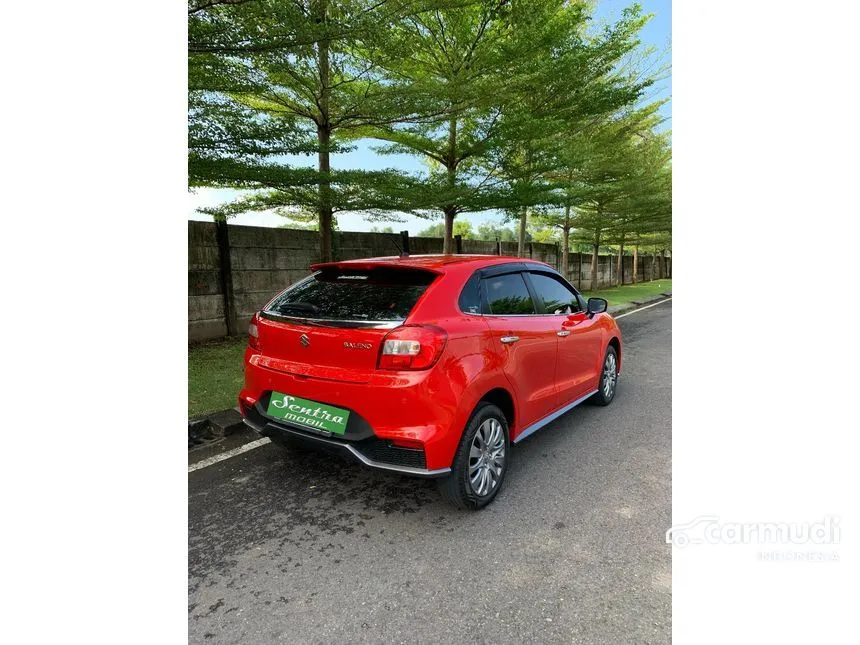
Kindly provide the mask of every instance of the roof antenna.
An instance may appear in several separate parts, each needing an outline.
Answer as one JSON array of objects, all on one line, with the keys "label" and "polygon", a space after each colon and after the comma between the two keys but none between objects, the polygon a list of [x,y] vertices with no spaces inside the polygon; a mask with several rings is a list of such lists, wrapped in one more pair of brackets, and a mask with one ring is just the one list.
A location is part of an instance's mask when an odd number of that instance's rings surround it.
[{"label": "roof antenna", "polygon": [[403,258],[408,258],[410,254],[409,243],[409,234],[407,230],[400,231],[401,241],[402,247],[400,257]]}]

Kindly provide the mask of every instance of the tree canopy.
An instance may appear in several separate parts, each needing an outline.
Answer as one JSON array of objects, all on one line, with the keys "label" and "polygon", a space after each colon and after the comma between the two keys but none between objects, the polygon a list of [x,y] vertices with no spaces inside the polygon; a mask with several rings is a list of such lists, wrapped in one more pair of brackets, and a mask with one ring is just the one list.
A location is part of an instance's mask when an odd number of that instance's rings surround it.
[{"label": "tree canopy", "polygon": [[[658,104],[645,104],[646,89],[659,77],[640,48],[639,33],[649,18],[634,3],[614,23],[594,28],[591,4],[561,0],[291,0],[189,0],[189,184],[247,189],[238,200],[202,211],[222,219],[253,210],[271,210],[320,229],[320,259],[331,259],[331,236],[338,212],[359,212],[372,221],[406,212],[429,218],[439,217],[445,252],[451,252],[454,234],[519,238],[521,254],[527,235],[548,239],[560,234],[566,256],[571,243],[624,245],[655,241],[669,249],[671,222],[671,152],[668,134],[659,134]],[[406,153],[424,161],[423,172],[334,167],[338,153],[350,150],[360,140],[373,140],[381,154]],[[454,220],[459,214],[500,209],[519,224],[519,233],[509,228],[489,229]]]}]

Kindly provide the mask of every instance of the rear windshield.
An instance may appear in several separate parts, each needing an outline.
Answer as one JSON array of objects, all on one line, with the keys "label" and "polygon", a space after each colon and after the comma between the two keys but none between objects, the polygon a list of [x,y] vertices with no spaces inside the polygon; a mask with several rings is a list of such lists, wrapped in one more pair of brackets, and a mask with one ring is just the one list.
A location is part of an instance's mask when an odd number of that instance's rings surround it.
[{"label": "rear windshield", "polygon": [[266,311],[273,313],[298,318],[345,321],[404,321],[417,301],[434,279],[436,274],[417,270],[395,270],[382,268],[359,271],[342,271],[324,270],[293,286],[278,297]]}]

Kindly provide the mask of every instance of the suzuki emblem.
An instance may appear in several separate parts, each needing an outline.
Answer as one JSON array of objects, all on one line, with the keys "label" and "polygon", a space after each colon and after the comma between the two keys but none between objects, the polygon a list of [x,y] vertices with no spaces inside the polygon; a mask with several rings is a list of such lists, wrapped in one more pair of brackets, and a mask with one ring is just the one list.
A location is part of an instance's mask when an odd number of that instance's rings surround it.
[{"label": "suzuki emblem", "polygon": [[307,335],[306,334],[302,334],[299,339],[300,343],[305,347],[309,347],[310,341]]}]

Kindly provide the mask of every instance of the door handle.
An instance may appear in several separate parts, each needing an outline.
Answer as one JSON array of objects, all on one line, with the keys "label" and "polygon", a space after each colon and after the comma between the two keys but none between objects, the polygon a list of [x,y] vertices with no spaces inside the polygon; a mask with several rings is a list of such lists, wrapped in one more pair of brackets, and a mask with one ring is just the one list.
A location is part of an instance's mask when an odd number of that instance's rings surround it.
[{"label": "door handle", "polygon": [[517,336],[504,336],[500,338],[500,341],[505,344],[509,344],[517,342],[520,338]]},{"label": "door handle", "polygon": [[564,337],[570,335],[571,332],[568,330],[561,330],[557,332],[557,336]]}]

